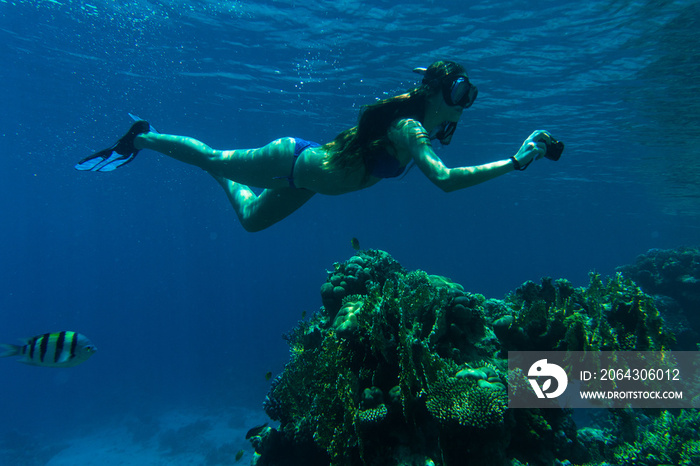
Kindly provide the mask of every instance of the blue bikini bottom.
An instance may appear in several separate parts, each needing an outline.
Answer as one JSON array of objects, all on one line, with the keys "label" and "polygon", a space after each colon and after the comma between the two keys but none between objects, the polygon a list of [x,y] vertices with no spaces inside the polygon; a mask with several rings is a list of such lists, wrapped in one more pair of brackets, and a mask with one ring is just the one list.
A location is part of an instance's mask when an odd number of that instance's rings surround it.
[{"label": "blue bikini bottom", "polygon": [[290,175],[286,177],[276,177],[276,179],[287,179],[291,188],[296,188],[293,177],[294,173],[294,169],[296,162],[298,158],[305,149],[321,146],[318,143],[298,138],[294,138],[295,140],[295,144],[294,155],[291,168]]}]

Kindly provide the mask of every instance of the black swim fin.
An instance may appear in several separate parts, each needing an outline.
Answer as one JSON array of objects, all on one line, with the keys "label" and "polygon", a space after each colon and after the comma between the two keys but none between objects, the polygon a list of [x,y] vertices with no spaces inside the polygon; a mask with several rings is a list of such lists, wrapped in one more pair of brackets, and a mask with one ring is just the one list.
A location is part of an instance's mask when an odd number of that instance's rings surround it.
[{"label": "black swim fin", "polygon": [[141,120],[135,122],[131,127],[129,131],[112,146],[106,149],[97,152],[85,158],[75,165],[75,169],[83,171],[96,171],[105,172],[112,171],[132,161],[140,150],[135,148],[134,141],[137,135],[149,132],[152,129],[147,121]]}]

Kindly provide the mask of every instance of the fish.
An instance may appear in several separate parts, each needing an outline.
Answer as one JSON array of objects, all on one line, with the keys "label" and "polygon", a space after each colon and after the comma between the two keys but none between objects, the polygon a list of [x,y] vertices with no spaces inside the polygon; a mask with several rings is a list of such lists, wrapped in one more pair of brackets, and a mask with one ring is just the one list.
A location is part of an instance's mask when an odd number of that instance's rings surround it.
[{"label": "fish", "polygon": [[238,451],[235,456],[235,461],[238,461],[243,457],[244,453],[244,449],[243,451],[242,449]]},{"label": "fish", "polygon": [[265,380],[268,381],[272,378],[272,373],[273,372],[269,371],[265,374]]},{"label": "fish", "polygon": [[47,333],[26,339],[24,345],[0,344],[0,357],[20,356],[19,362],[31,365],[47,367],[71,367],[83,363],[93,355],[97,349],[88,338],[81,334],[69,331]]},{"label": "fish", "polygon": [[351,240],[351,245],[353,249],[357,251],[360,250],[360,245],[359,240],[355,237],[354,236]]}]

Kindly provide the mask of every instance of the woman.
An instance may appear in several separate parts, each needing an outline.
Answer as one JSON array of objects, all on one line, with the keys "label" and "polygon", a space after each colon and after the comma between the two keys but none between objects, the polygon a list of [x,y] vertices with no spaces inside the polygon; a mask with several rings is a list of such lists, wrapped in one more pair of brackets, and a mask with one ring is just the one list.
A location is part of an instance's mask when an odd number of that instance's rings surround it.
[{"label": "woman", "polygon": [[[221,151],[212,149],[203,143],[192,138],[156,133],[146,121],[137,121],[126,135],[113,146],[89,156],[76,165],[77,170],[110,171],[131,161],[141,149],[150,149],[206,170],[221,184],[244,228],[249,231],[260,231],[283,219],[301,206],[315,194],[337,195],[366,188],[385,178],[398,177],[412,161],[433,183],[447,192],[475,185],[515,170],[521,170],[545,154],[547,144],[553,140],[546,131],[535,131],[513,157],[478,166],[447,168],[433,150],[431,140],[437,140],[448,145],[464,109],[472,105],[477,95],[477,88],[470,83],[463,67],[451,61],[437,61],[428,67],[413,70],[424,75],[421,84],[409,92],[369,105],[362,111],[358,125],[341,133],[331,142],[321,145],[296,138],[281,138],[259,149]],[[260,195],[256,195],[249,187],[265,188]]]}]

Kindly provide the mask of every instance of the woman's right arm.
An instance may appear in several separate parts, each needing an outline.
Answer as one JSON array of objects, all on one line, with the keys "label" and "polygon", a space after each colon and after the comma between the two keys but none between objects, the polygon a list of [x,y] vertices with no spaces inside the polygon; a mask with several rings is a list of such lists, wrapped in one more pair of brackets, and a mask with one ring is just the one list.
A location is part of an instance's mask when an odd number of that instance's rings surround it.
[{"label": "woman's right arm", "polygon": [[392,138],[400,146],[409,151],[418,166],[428,179],[445,192],[449,192],[473,186],[484,182],[525,166],[534,160],[543,156],[546,149],[543,139],[551,137],[544,131],[535,131],[523,144],[517,153],[512,157],[480,165],[451,168],[447,167],[435,153],[420,122],[409,120],[403,120],[397,127],[400,131],[401,136],[394,134]]}]

